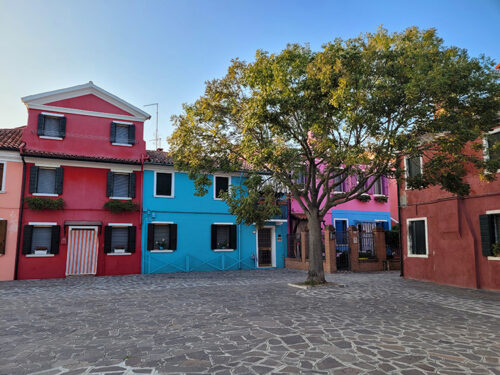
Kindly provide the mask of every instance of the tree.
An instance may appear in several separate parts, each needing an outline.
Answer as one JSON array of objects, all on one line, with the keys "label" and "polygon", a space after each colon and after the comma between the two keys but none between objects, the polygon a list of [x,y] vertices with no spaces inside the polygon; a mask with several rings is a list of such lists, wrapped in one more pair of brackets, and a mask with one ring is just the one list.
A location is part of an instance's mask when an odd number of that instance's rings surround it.
[{"label": "tree", "polygon": [[[323,283],[324,278],[321,248],[321,222],[326,213],[334,206],[354,199],[367,192],[380,176],[400,178],[401,172],[400,155],[425,156],[426,163],[423,175],[407,182],[412,186],[420,188],[430,185],[439,185],[452,193],[467,195],[469,187],[463,179],[466,168],[472,164],[481,171],[496,170],[496,165],[488,165],[472,150],[464,152],[465,146],[498,123],[499,95],[498,74],[489,58],[471,58],[464,49],[444,46],[434,29],[423,30],[413,27],[399,33],[389,33],[383,29],[348,40],[335,39],[314,53],[307,45],[292,44],[276,55],[258,50],[254,62],[248,63],[234,59],[224,77],[207,82],[205,92],[194,104],[185,105],[183,113],[173,117],[176,128],[169,141],[176,168],[187,171],[195,181],[198,194],[205,194],[210,181],[206,175],[217,170],[235,171],[247,168],[249,178],[243,187],[238,187],[224,198],[240,222],[261,224],[275,212],[275,187],[280,186],[298,201],[308,219],[310,259],[308,282]],[[333,195],[335,187],[355,175],[358,183],[349,191]],[[494,174],[486,174],[486,178],[494,178]]]}]

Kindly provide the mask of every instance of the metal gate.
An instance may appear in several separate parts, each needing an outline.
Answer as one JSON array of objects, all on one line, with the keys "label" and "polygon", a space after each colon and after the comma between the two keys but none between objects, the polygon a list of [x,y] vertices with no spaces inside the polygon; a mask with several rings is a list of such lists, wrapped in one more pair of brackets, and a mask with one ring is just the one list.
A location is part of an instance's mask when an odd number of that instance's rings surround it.
[{"label": "metal gate", "polygon": [[375,252],[374,235],[373,230],[377,224],[373,222],[364,222],[359,224],[358,223],[359,237],[359,258],[363,258],[374,259],[376,256]]},{"label": "metal gate", "polygon": [[336,243],[336,258],[337,270],[349,270],[350,266],[349,265],[349,257],[350,251],[348,237],[348,231],[336,231],[335,237]]},{"label": "metal gate", "polygon": [[258,230],[258,267],[272,267],[272,232],[271,228],[262,228]]}]

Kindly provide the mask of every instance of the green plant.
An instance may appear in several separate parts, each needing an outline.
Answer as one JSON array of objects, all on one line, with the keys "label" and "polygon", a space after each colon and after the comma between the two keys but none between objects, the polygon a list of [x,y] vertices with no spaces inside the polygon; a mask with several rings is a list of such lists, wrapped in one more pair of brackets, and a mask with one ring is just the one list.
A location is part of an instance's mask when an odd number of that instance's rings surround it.
[{"label": "green plant", "polygon": [[388,201],[388,197],[384,195],[380,195],[382,196],[375,196],[374,200],[377,202],[384,203]]},{"label": "green plant", "polygon": [[26,197],[25,201],[28,207],[33,210],[56,210],[63,209],[65,205],[64,199],[60,198],[54,198],[56,199],[41,197]]},{"label": "green plant", "polygon": [[500,241],[499,241],[492,245],[492,255],[496,257],[499,256],[500,256]]},{"label": "green plant", "polygon": [[112,200],[108,200],[104,205],[104,209],[105,209],[114,213],[118,213],[127,212],[137,211],[139,209],[137,204],[133,202],[129,201]]},{"label": "green plant", "polygon": [[362,202],[367,202],[371,200],[371,199],[370,195],[364,194],[362,194],[358,196],[357,195],[356,199]]}]

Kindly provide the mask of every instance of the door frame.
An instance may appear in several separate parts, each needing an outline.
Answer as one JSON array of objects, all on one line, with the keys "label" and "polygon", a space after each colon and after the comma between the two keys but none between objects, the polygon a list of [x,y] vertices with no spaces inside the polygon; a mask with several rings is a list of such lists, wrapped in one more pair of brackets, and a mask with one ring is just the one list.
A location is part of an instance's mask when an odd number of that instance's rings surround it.
[{"label": "door frame", "polygon": [[[66,252],[66,256],[65,269],[67,269],[67,264],[69,256],[69,246],[70,246],[69,242],[70,232],[75,229],[77,230],[80,229],[93,229],[96,235],[96,239],[97,247],[96,251],[97,255],[96,264],[96,275],[97,273],[97,266],[99,258],[99,226],[83,226],[85,225],[80,226],[76,225],[78,226],[68,226],[67,231],[67,239]],[[95,274],[90,274],[93,275]]]},{"label": "door frame", "polygon": [[271,253],[272,263],[271,267],[267,266],[260,267],[259,264],[259,254],[258,235],[259,229],[256,228],[256,268],[271,268],[276,267],[276,245],[275,226],[264,226],[260,229],[267,229],[267,228],[271,229]]}]

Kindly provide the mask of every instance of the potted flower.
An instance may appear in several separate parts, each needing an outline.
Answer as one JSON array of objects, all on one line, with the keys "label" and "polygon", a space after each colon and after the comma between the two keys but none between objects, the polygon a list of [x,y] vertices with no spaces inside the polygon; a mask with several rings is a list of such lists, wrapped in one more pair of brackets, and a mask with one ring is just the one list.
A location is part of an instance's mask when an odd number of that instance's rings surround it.
[{"label": "potted flower", "polygon": [[162,249],[167,249],[167,243],[165,239],[163,237],[160,241],[156,241],[155,245],[155,249],[164,250]]},{"label": "potted flower", "polygon": [[226,249],[230,246],[229,245],[227,241],[220,241],[219,243],[218,241],[217,248],[222,249]]},{"label": "potted flower", "polygon": [[35,249],[35,255],[46,255],[48,252],[48,248],[46,247],[41,246],[37,246]]},{"label": "potted flower", "polygon": [[492,255],[495,257],[500,257],[500,241],[499,241],[494,244],[493,243],[492,250]]}]

